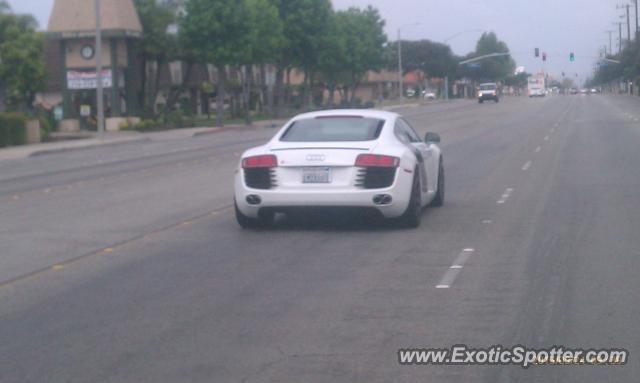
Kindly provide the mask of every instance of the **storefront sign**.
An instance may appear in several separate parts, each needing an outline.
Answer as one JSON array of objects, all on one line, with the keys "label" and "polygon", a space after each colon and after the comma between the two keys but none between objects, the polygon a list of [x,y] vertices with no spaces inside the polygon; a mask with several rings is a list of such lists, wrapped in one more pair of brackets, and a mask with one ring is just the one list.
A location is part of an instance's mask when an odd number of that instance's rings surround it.
[{"label": "storefront sign", "polygon": [[[69,71],[67,73],[67,86],[70,90],[93,89],[97,89],[97,72]],[[108,88],[112,87],[112,73],[111,69],[107,69],[102,71],[102,83],[104,88]]]}]

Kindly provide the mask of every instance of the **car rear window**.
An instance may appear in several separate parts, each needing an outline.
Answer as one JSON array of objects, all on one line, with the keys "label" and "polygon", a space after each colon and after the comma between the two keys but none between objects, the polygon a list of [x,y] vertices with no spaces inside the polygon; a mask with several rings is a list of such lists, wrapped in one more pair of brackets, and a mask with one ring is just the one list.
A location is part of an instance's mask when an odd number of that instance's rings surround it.
[{"label": "car rear window", "polygon": [[480,85],[480,90],[494,90],[496,89],[496,85],[492,84],[483,84],[485,85]]},{"label": "car rear window", "polygon": [[384,120],[372,118],[345,116],[338,116],[334,117],[324,117],[304,119],[293,122],[279,140],[289,142],[334,142],[357,141],[370,141],[378,139],[384,124]]}]

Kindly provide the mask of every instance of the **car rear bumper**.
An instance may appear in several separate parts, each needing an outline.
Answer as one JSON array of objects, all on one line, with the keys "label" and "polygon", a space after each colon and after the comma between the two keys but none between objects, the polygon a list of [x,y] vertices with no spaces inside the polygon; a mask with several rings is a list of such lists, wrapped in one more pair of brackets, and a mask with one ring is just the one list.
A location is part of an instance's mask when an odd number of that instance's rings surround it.
[{"label": "car rear bumper", "polygon": [[[292,210],[304,210],[304,208],[312,208],[319,211],[324,207],[333,210],[344,208],[362,208],[366,210],[374,209],[387,218],[399,217],[406,211],[412,183],[412,177],[398,177],[392,187],[381,189],[363,189],[355,188],[325,189],[317,190],[301,188],[294,188],[263,190],[247,188],[240,176],[236,176],[235,185],[235,199],[239,210],[245,215],[253,218],[257,217],[260,210],[267,209],[285,213]],[[382,195],[391,197],[391,202],[387,204],[375,203],[373,199]],[[250,204],[246,198],[258,196],[261,203]]]}]

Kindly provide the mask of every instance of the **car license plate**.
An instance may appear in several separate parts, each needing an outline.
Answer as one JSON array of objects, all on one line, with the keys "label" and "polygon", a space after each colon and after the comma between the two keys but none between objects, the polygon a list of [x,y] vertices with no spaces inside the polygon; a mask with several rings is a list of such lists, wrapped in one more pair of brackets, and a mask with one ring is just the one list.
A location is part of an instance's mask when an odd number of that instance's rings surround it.
[{"label": "car license plate", "polygon": [[303,178],[302,182],[310,184],[313,183],[331,183],[331,168],[327,167],[313,167],[311,168],[303,168]]}]

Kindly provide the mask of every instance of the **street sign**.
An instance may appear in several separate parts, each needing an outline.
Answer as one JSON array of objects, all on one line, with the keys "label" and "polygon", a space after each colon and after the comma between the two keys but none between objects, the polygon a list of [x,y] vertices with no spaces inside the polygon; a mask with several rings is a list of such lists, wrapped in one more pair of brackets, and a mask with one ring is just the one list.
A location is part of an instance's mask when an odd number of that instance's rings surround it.
[{"label": "street sign", "polygon": [[466,64],[469,68],[473,68],[476,69],[481,67],[481,63],[477,62],[474,62]]}]

